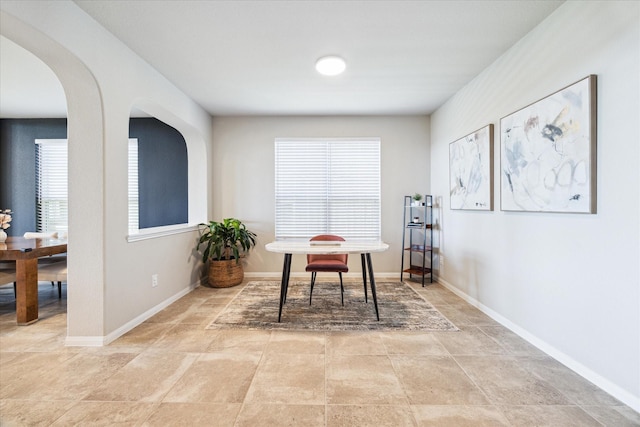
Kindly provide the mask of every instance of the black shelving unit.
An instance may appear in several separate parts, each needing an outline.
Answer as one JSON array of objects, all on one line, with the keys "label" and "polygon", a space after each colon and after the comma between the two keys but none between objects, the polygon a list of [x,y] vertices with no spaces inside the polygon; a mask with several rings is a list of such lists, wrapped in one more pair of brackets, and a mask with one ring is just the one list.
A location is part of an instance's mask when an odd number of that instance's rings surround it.
[{"label": "black shelving unit", "polygon": [[412,280],[415,276],[420,278],[423,288],[425,284],[425,280],[428,276],[430,282],[433,283],[433,252],[432,248],[433,236],[433,230],[432,226],[433,220],[433,196],[429,195],[425,195],[422,200],[416,203],[412,196],[404,196],[403,231],[401,274],[401,281],[403,280],[403,276],[406,272]]}]

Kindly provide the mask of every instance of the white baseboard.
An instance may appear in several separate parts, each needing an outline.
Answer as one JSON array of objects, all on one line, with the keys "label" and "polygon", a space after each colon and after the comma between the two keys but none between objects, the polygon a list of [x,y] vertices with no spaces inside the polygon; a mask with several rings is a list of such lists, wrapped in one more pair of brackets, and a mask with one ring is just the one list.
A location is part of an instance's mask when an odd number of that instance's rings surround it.
[{"label": "white baseboard", "polygon": [[98,347],[107,345],[144,322],[176,301],[194,290],[201,283],[196,283],[190,285],[174,295],[158,304],[140,315],[133,319],[114,331],[105,336],[67,336],[65,339],[65,346],[75,346]]},{"label": "white baseboard", "polygon": [[438,282],[455,294],[519,336],[542,351],[567,367],[636,411],[640,413],[640,397],[634,395],[618,386],[564,353],[496,312],[454,286],[442,278],[438,277]]}]

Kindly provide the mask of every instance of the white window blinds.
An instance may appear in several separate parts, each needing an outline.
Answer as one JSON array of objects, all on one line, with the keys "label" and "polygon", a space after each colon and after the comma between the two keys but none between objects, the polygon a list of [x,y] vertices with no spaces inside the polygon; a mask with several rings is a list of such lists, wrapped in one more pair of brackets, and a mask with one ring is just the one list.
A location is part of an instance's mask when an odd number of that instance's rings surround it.
[{"label": "white window blinds", "polygon": [[66,233],[68,229],[68,214],[67,143],[67,139],[36,139],[36,223],[37,231],[44,232],[51,232]]},{"label": "white window blinds", "polygon": [[275,139],[275,201],[276,215],[275,228],[276,240],[305,240],[317,234],[337,234],[348,240],[378,241],[381,236],[380,201],[380,138],[361,139]]},{"label": "white window blinds", "polygon": [[128,228],[130,233],[138,231],[139,227],[139,202],[138,169],[138,138],[133,139],[129,139],[128,150]]},{"label": "white window blinds", "polygon": [[[37,231],[65,233],[68,231],[68,174],[67,139],[36,139],[36,223]],[[137,231],[139,223],[138,172],[138,139],[130,139],[128,151],[128,222],[130,231]]]}]

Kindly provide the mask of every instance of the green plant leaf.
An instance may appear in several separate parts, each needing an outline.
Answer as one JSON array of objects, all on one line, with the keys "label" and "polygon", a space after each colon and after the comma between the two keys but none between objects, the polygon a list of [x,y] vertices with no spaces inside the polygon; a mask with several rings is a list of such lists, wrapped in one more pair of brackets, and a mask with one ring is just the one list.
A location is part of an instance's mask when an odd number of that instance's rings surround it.
[{"label": "green plant leaf", "polygon": [[239,220],[234,218],[225,218],[221,222],[211,221],[207,224],[202,223],[202,233],[198,241],[198,248],[205,244],[203,252],[203,263],[208,259],[219,260],[235,258],[238,263],[241,256],[255,246],[256,242],[256,234],[248,230],[244,224]]}]

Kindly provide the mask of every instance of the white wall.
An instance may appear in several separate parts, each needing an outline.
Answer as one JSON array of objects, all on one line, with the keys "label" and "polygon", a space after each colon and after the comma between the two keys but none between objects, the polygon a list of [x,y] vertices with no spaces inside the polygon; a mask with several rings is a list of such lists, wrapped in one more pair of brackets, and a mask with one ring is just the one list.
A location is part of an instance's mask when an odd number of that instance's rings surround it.
[{"label": "white wall", "polygon": [[[213,220],[234,216],[246,222],[249,229],[258,234],[258,245],[247,258],[245,269],[247,275],[254,273],[269,273],[275,276],[282,272],[282,255],[265,252],[264,245],[275,239],[274,220],[274,138],[279,137],[381,137],[381,149],[382,239],[391,246],[387,253],[371,255],[377,273],[399,275],[402,232],[403,196],[418,192],[427,193],[429,186],[429,120],[426,116],[394,117],[215,117],[213,123],[213,166],[215,186]],[[293,257],[292,275],[304,272],[305,257]],[[361,270],[359,257],[349,257],[350,276],[358,274]]]},{"label": "white wall", "polygon": [[[431,116],[432,193],[443,196],[441,250],[446,260],[440,276],[444,282],[558,359],[636,409],[640,411],[640,245],[639,104],[640,2],[567,2]],[[500,118],[590,74],[598,75],[597,187],[598,205],[596,215],[500,212]],[[494,160],[494,212],[449,211],[448,152],[449,143],[489,123],[495,123]]]},{"label": "white wall", "polygon": [[[210,190],[207,160],[210,156],[211,120],[209,115],[111,34],[100,26],[74,3],[69,1],[37,2],[2,1],[1,6],[2,34],[38,56],[60,79],[67,97],[69,132],[69,181],[70,215],[69,233],[68,344],[102,344],[134,326],[155,310],[190,289],[199,279],[194,273],[199,265],[198,258],[193,255],[198,232],[193,231],[132,243],[127,243],[127,148],[129,115],[133,105],[140,107],[182,132],[187,144],[189,164],[189,219],[193,224],[206,219]],[[159,287],[151,288],[151,274],[159,274]]]}]

